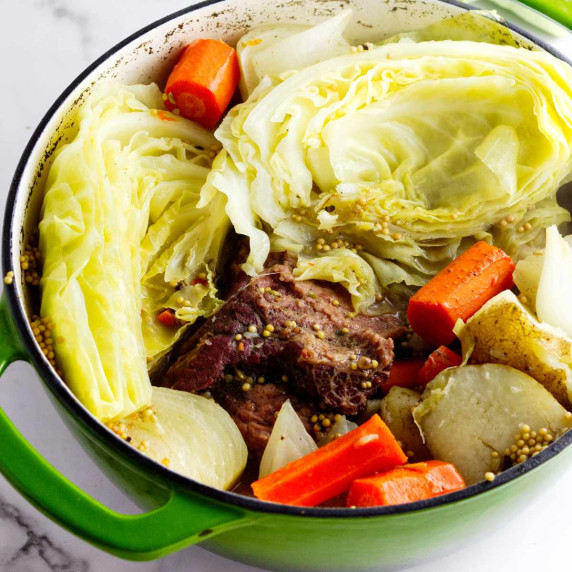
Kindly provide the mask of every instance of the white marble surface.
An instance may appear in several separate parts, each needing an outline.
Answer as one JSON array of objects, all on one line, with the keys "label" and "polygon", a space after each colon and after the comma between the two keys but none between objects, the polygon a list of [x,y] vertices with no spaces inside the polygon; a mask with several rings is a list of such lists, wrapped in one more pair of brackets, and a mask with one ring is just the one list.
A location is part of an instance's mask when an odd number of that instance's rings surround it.
[{"label": "white marble surface", "polygon": [[[2,210],[10,180],[20,154],[33,128],[51,103],[68,83],[97,56],[124,37],[148,23],[188,4],[183,0],[0,0],[0,59],[2,70],[0,85],[0,202]],[[228,561],[194,546],[157,562],[132,563],[119,560],[92,547],[56,526],[26,502],[0,476],[0,571],[21,572],[66,571],[70,572],[231,571],[241,572],[255,569]],[[415,569],[419,572],[464,572],[484,570],[561,571],[570,569],[569,546],[572,530],[571,468],[550,490],[540,490],[534,498],[523,498],[526,507],[518,521],[509,523],[491,538],[478,541],[460,551]],[[35,373],[26,364],[15,364],[9,368],[0,383],[0,403],[20,429],[49,461],[90,494],[118,511],[137,512],[136,507],[104,477],[76,443],[53,410]],[[558,41],[560,48],[572,55],[569,37],[562,36]]]}]

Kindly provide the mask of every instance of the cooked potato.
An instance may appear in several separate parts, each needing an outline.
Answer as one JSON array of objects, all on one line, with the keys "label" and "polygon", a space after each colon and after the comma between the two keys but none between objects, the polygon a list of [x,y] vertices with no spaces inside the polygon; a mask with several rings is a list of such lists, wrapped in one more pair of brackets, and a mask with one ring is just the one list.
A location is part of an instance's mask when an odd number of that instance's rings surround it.
[{"label": "cooked potato", "polygon": [[[515,444],[515,434],[531,432],[546,436],[541,443],[550,442],[549,436],[558,437],[572,425],[572,415],[561,406],[552,395],[531,377],[511,367],[493,364],[456,367],[445,370],[427,385],[420,404],[413,410],[414,418],[422,430],[431,453],[437,459],[453,463],[469,485],[482,480],[486,472],[494,472],[499,469],[507,448]],[[521,454],[527,458],[535,452],[533,448],[527,452],[521,449]]]},{"label": "cooked potato", "polygon": [[381,417],[394,435],[403,445],[404,452],[413,452],[412,460],[419,461],[430,459],[431,455],[428,448],[424,443],[419,429],[413,417],[413,409],[419,402],[421,398],[421,394],[410,389],[398,387],[392,387],[388,393],[381,402]]},{"label": "cooked potato", "polygon": [[572,341],[557,330],[543,323],[539,323],[525,308],[511,291],[505,291],[491,299],[463,326],[454,328],[462,343],[464,355],[470,354],[471,363],[496,363],[508,365],[529,374],[546,388],[564,407],[572,408]]}]

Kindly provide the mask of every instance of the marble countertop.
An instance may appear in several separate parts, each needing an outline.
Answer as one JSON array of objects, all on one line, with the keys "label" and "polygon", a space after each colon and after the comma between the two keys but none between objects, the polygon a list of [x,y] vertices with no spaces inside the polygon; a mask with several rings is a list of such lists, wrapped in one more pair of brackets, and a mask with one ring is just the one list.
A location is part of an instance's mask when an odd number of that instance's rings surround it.
[{"label": "marble countertop", "polygon": [[[20,0],[0,0],[0,52],[3,71],[0,86],[0,203],[2,210],[9,184],[18,159],[33,129],[49,106],[67,84],[93,60],[124,37],[150,22],[189,4],[183,0]],[[196,547],[185,549],[160,561],[144,563],[125,562],[94,548],[55,525],[19,496],[4,479],[0,476],[0,572],[42,572],[47,571],[78,572],[225,571],[244,572],[256,569],[228,561]],[[489,538],[474,542],[460,551],[416,568],[417,572],[462,572],[505,569],[509,570],[554,572],[569,568],[569,546],[572,530],[571,471],[557,480],[549,490],[539,490],[535,497],[521,499],[526,505],[517,521],[510,522]],[[0,383],[0,405],[41,454],[84,490],[105,504],[118,511],[128,513],[138,512],[137,507],[118,489],[108,481],[71,436],[53,409],[35,372],[26,364],[17,363],[8,369]],[[557,45],[572,56],[570,36],[561,33]],[[527,25],[538,23],[534,15]],[[479,5],[488,6],[491,1],[482,1]],[[506,4],[508,0],[497,0],[497,4]]]}]

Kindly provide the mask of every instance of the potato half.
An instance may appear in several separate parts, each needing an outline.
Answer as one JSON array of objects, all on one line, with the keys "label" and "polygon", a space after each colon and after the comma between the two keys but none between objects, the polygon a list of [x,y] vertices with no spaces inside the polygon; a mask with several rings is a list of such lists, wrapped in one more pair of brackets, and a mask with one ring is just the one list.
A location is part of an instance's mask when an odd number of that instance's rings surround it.
[{"label": "potato half", "polygon": [[526,374],[511,367],[495,364],[486,364],[450,368],[440,373],[426,388],[420,404],[413,411],[414,418],[421,429],[431,452],[436,459],[453,463],[469,485],[483,480],[486,472],[498,470],[505,450],[515,443],[515,436],[524,424],[529,425],[533,432],[545,427],[554,437],[560,436],[572,425],[571,416],[543,386]]},{"label": "potato half", "polygon": [[455,332],[462,342],[464,357],[470,357],[471,363],[496,363],[508,365],[527,373],[540,383],[566,408],[572,409],[572,341],[558,330],[536,320],[511,291],[504,291],[489,301],[464,325],[460,322],[455,328]]},{"label": "potato half", "polygon": [[431,458],[431,455],[426,445],[424,444],[422,435],[413,417],[413,408],[418,405],[421,399],[421,394],[413,390],[395,386],[390,389],[388,393],[381,402],[381,416],[395,437],[402,443],[402,449],[408,453],[412,452],[411,460],[416,461],[423,461]]}]

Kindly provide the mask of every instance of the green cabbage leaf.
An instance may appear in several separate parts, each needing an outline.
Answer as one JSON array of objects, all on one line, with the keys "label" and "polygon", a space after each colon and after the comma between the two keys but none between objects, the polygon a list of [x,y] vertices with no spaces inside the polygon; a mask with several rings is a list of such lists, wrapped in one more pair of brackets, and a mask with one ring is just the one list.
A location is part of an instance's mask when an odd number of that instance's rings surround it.
[{"label": "green cabbage leaf", "polygon": [[[77,113],[78,132],[72,142],[59,149],[48,176],[39,229],[43,268],[41,313],[54,323],[55,356],[72,391],[96,417],[105,421],[130,414],[149,403],[151,392],[147,365],[154,365],[197,317],[215,312],[219,305],[212,275],[228,222],[224,209],[225,196],[216,197],[207,208],[199,208],[200,193],[219,145],[211,133],[186,120],[163,110],[162,94],[156,85],[127,87],[107,83],[93,92]],[[165,327],[155,318],[166,307],[174,310],[179,321],[176,327]]]},{"label": "green cabbage leaf", "polygon": [[[555,202],[556,189],[569,177],[572,165],[572,71],[568,65],[546,53],[514,47],[505,32],[494,35],[495,22],[487,21],[484,39],[504,45],[473,41],[449,40],[426,41],[445,33],[442,27],[391,43],[331,58],[311,66],[263,77],[246,102],[232,109],[214,135],[224,144],[218,170],[210,175],[203,193],[203,207],[221,193],[227,197],[227,213],[238,232],[250,238],[250,256],[244,268],[252,274],[260,271],[270,249],[287,245],[305,260],[332,256],[316,245],[321,238],[328,247],[334,243],[366,261],[374,271],[378,290],[398,281],[413,287],[423,284],[475,241],[484,240],[499,245],[517,260],[543,245],[545,227],[569,219],[569,213]],[[334,271],[324,262],[322,273],[312,270],[312,278],[332,279]],[[480,37],[472,28],[467,37]]]},{"label": "green cabbage leaf", "polygon": [[376,281],[374,272],[369,264],[360,256],[346,249],[337,249],[329,254],[311,259],[302,259],[294,271],[296,280],[324,280],[342,284],[348,291],[352,298],[352,302],[356,310],[366,312],[376,299]]}]

